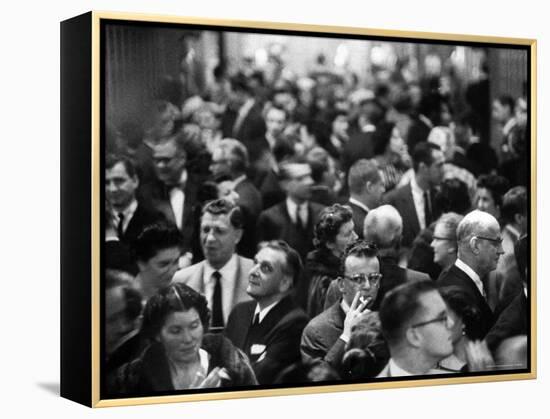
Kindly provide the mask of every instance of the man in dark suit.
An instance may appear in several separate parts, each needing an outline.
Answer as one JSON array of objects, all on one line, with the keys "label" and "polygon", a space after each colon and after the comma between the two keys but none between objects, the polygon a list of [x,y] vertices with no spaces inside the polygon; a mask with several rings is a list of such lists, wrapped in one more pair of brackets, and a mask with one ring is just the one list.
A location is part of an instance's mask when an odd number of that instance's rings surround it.
[{"label": "man in dark suit", "polygon": [[145,226],[152,224],[163,219],[163,215],[141,202],[136,199],[136,192],[139,185],[139,180],[133,163],[125,157],[112,155],[106,156],[105,189],[106,197],[112,217],[115,230],[120,241],[128,245],[132,245]]},{"label": "man in dark suit", "polygon": [[225,331],[226,336],[249,357],[260,384],[270,384],[283,369],[300,360],[299,344],[303,329],[308,322],[308,318],[304,311],[295,304],[291,296],[292,291],[301,274],[302,266],[300,258],[296,251],[282,241],[274,241],[266,244],[255,256],[255,266],[250,270],[247,292],[255,301],[239,303],[231,313]]},{"label": "man in dark suit", "polygon": [[305,328],[302,336],[301,345],[302,358],[305,362],[315,359],[323,359],[338,371],[344,354],[346,344],[350,338],[352,329],[366,314],[370,313],[378,293],[380,282],[379,264],[376,247],[364,241],[359,241],[347,249],[343,257],[344,263],[344,270],[341,277],[336,280],[342,297],[329,308],[312,319]]},{"label": "man in dark suit", "polygon": [[253,265],[253,260],[237,255],[236,247],[241,239],[243,232],[244,215],[240,208],[233,203],[225,199],[220,199],[209,202],[203,209],[200,226],[200,241],[205,260],[178,271],[171,281],[184,283],[205,296],[212,314],[211,327],[222,328],[226,324],[229,314],[236,304],[251,299],[246,292],[248,281],[248,274]]},{"label": "man in dark suit", "polygon": [[143,186],[140,193],[144,201],[149,203],[162,213],[168,221],[174,223],[182,234],[184,252],[191,250],[196,222],[193,215],[195,206],[197,202],[197,193],[200,182],[190,173],[186,169],[187,156],[184,146],[186,139],[183,134],[177,134],[161,141],[153,146],[153,160],[157,179]]},{"label": "man in dark suit", "polygon": [[262,210],[262,198],[258,190],[246,175],[249,164],[248,153],[246,148],[242,143],[237,140],[231,139],[223,139],[219,143],[213,153],[210,169],[215,179],[226,175],[231,181],[231,189],[238,195],[237,202],[244,215],[243,235],[237,247],[238,253],[249,258],[253,257],[256,252],[256,226],[259,215]]},{"label": "man in dark suit", "polygon": [[286,193],[286,200],[262,212],[259,217],[257,233],[259,241],[280,239],[285,241],[298,252],[302,259],[306,258],[307,253],[313,249],[313,228],[319,219],[319,214],[323,207],[322,205],[308,201],[311,197],[311,187],[313,183],[310,166],[305,160],[294,159],[281,164],[279,173],[281,187]]},{"label": "man in dark suit", "polygon": [[353,213],[354,229],[359,238],[363,238],[363,228],[364,220],[369,210],[376,208],[380,203],[382,196],[385,191],[383,182],[375,160],[360,159],[351,166],[348,176],[348,184],[350,195],[348,204],[352,209]]},{"label": "man in dark suit", "polygon": [[349,141],[344,145],[341,158],[343,171],[347,173],[352,164],[359,159],[369,159],[374,157],[374,152],[373,135],[376,130],[376,125],[384,119],[385,109],[380,103],[372,91],[366,91],[365,96],[361,101],[359,108],[359,114],[357,122],[356,131],[350,130],[351,132]]},{"label": "man in dark suit", "polygon": [[499,222],[491,215],[483,211],[475,210],[466,215],[457,227],[457,241],[458,245],[457,260],[451,268],[441,274],[437,282],[438,287],[454,285],[459,287],[469,295],[471,305],[477,307],[481,314],[480,326],[484,337],[494,324],[494,315],[487,301],[486,292],[484,282],[487,274],[496,269],[499,258],[503,253]]},{"label": "man in dark suit", "polygon": [[263,137],[266,129],[264,120],[262,116],[262,105],[255,97],[249,82],[244,75],[238,74],[230,80],[231,90],[230,102],[225,113],[222,117],[222,130],[224,137],[237,139],[247,146],[253,141]]},{"label": "man in dark suit", "polygon": [[501,313],[485,339],[489,348],[492,352],[496,351],[503,340],[515,336],[529,334],[529,302],[527,298],[528,282],[528,251],[527,247],[529,241],[528,236],[524,236],[516,242],[514,249],[515,257],[523,284],[523,288],[506,308]]},{"label": "man in dark suit", "polygon": [[417,234],[438,217],[437,208],[433,205],[436,187],[443,181],[443,175],[444,155],[438,146],[429,142],[418,143],[412,154],[414,177],[407,185],[391,191],[384,196],[384,202],[393,206],[399,211],[403,220],[403,240],[402,244],[405,248],[409,248]]},{"label": "man in dark suit", "polygon": [[[380,261],[380,272],[382,276],[377,296],[375,300],[372,304],[372,309],[377,311],[385,295],[394,288],[408,282],[428,281],[430,278],[427,274],[398,266],[398,257],[403,227],[403,221],[396,209],[388,205],[383,205],[369,212],[365,219],[363,234],[365,240],[377,246],[379,250],[378,257]],[[328,288],[325,304],[325,310],[333,304],[342,295],[334,280]]]}]

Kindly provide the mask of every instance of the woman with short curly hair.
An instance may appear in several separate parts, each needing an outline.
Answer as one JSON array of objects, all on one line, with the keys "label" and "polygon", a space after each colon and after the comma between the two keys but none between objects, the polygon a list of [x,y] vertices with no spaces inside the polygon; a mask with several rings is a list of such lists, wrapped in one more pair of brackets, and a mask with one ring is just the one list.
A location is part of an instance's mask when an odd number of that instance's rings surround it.
[{"label": "woman with short curly hair", "polygon": [[339,271],[340,258],[348,244],[357,240],[357,235],[354,230],[354,225],[352,217],[352,210],[346,205],[335,204],[321,211],[320,218],[314,229],[314,244],[316,249],[308,254],[305,265],[306,269],[306,279],[309,283],[307,307],[308,314],[312,318],[323,310],[327,288],[332,280],[338,277]]}]

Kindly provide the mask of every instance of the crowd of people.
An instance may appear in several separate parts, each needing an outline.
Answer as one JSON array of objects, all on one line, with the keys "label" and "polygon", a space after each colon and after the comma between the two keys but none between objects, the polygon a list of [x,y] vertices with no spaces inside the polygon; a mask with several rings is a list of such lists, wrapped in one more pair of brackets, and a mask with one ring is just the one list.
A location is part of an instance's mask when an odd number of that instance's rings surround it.
[{"label": "crowd of people", "polygon": [[500,147],[492,148],[483,128],[490,124],[468,100],[476,92],[466,91],[462,105],[440,86],[438,78],[413,82],[396,78],[364,88],[356,78],[340,78],[321,72],[297,79],[286,78],[283,71],[269,77],[257,69],[246,69],[229,76],[220,67],[206,89],[179,102],[167,97],[156,98],[142,121],[111,121],[106,130],[105,187],[104,300],[103,375],[107,394],[114,397],[162,394],[189,389],[329,382],[524,369],[529,365],[529,137],[526,98],[497,97],[492,104],[492,117],[501,125]]}]

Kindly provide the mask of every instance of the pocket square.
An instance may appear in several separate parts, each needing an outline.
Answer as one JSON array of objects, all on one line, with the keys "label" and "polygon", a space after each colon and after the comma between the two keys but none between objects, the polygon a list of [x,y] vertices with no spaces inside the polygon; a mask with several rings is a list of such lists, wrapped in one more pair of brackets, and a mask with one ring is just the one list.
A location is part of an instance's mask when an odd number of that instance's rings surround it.
[{"label": "pocket square", "polygon": [[265,351],[266,347],[265,345],[261,344],[253,344],[250,351],[251,355],[259,355],[263,353]]}]

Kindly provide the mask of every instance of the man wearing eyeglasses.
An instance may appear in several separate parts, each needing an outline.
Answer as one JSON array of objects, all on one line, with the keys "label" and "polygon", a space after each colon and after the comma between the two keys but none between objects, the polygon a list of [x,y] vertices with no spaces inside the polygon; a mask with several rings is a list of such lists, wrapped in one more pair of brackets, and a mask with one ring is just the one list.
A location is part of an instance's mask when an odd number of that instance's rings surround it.
[{"label": "man wearing eyeglasses", "polygon": [[187,142],[186,134],[180,133],[161,140],[153,146],[152,155],[156,178],[143,186],[140,190],[140,197],[164,215],[166,219],[175,225],[182,234],[184,252],[190,251],[186,259],[191,259],[192,238],[194,237],[196,220],[193,216],[194,209],[197,200],[198,186],[201,182],[198,176],[187,171],[187,153],[183,145]]},{"label": "man wearing eyeglasses", "polygon": [[377,256],[377,247],[365,241],[358,241],[347,249],[343,257],[343,271],[341,276],[338,280],[338,287],[342,295],[341,299],[311,320],[304,330],[300,346],[303,360],[322,359],[338,370],[347,345],[353,328],[365,315],[369,314],[378,294],[381,278],[379,262]]},{"label": "man wearing eyeglasses", "polygon": [[487,301],[487,295],[484,282],[487,275],[496,268],[500,257],[503,253],[499,222],[491,214],[478,210],[474,210],[465,216],[456,229],[458,249],[456,263],[441,275],[437,282],[438,287],[442,287],[454,285],[459,287],[469,295],[472,304],[481,311],[481,328],[484,332],[483,337],[494,324],[494,315]]},{"label": "man wearing eyeglasses", "polygon": [[240,303],[231,311],[225,331],[226,336],[249,357],[259,384],[268,384],[273,383],[278,374],[285,368],[300,360],[299,344],[303,329],[309,320],[305,312],[297,306],[291,295],[301,274],[302,266],[299,254],[284,241],[273,241],[264,243],[254,259],[254,265],[249,273],[248,284],[246,291],[254,300]]},{"label": "man wearing eyeglasses", "polygon": [[391,357],[388,363],[377,377],[379,378],[422,375],[437,374],[446,372],[436,369],[438,362],[452,354],[453,349],[451,329],[453,325],[452,319],[448,316],[446,304],[432,282],[422,281],[407,283],[399,286],[388,293],[383,300],[379,313],[382,331],[389,348]]}]

